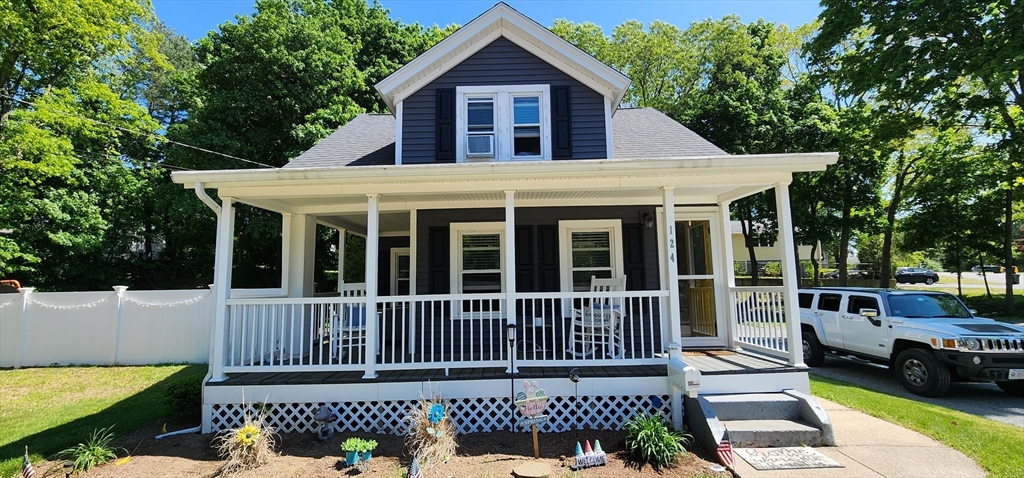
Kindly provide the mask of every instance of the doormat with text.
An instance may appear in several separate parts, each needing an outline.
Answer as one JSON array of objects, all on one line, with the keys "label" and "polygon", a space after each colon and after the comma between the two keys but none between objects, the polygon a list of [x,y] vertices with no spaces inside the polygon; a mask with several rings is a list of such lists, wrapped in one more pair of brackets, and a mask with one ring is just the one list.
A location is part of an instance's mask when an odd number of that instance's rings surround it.
[{"label": "doormat with text", "polygon": [[804,469],[817,468],[844,468],[844,466],[822,454],[813,448],[807,447],[782,447],[780,448],[736,448],[735,453],[757,470]]}]

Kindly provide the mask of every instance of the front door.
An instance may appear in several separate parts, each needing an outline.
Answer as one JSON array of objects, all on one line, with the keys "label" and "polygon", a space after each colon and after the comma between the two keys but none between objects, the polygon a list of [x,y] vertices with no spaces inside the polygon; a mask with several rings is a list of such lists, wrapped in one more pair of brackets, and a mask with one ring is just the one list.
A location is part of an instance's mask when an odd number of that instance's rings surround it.
[{"label": "front door", "polygon": [[[839,320],[842,331],[844,346],[847,350],[875,356],[885,356],[888,348],[888,327],[883,324],[884,312],[878,303],[877,298],[866,295],[850,294],[839,314]],[[862,309],[873,309],[880,314],[876,317],[866,317],[860,314]]]},{"label": "front door", "polygon": [[679,290],[679,311],[682,346],[687,347],[712,347],[725,346],[725,323],[722,303],[718,286],[722,284],[719,245],[721,241],[717,214],[713,212],[692,212],[677,209],[674,223],[676,234],[675,248]]}]

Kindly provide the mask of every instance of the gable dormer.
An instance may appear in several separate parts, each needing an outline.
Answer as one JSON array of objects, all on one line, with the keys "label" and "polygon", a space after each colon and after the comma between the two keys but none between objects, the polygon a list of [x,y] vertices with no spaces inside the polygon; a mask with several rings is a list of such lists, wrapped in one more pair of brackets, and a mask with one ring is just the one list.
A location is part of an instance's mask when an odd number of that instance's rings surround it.
[{"label": "gable dormer", "polygon": [[630,82],[627,78],[503,3],[499,3],[376,85],[377,90],[396,118],[395,164],[570,159],[612,159],[611,118]]}]

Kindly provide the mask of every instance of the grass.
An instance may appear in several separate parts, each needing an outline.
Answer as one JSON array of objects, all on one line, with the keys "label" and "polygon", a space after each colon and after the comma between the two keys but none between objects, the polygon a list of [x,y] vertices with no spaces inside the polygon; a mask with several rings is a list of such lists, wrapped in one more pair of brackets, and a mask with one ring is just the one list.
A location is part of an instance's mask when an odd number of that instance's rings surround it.
[{"label": "grass", "polygon": [[919,432],[963,453],[974,460],[994,478],[1005,477],[1019,477],[1024,467],[1024,429],[961,412],[934,405],[863,389],[848,383],[811,375],[811,390],[814,395],[846,406],[876,417]]},{"label": "grass", "polygon": [[169,415],[171,411],[164,401],[164,392],[169,384],[181,378],[205,375],[206,365],[167,365],[136,367],[61,367],[0,370],[0,388],[3,392],[0,409],[0,478],[20,474],[25,445],[29,446],[30,458],[34,461],[51,457],[61,450],[86,441],[93,430],[112,426],[116,435],[125,435],[148,423]]}]

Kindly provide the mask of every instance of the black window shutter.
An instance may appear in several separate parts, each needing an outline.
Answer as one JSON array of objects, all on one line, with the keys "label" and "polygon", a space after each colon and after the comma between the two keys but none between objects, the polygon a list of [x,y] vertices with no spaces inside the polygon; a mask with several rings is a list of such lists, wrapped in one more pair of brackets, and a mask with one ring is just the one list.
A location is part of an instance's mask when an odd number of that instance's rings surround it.
[{"label": "black window shutter", "polygon": [[429,277],[430,281],[429,286],[429,293],[434,294],[444,294],[449,293],[450,289],[449,267],[450,253],[450,246],[449,227],[445,226],[439,226],[428,228],[428,251]]},{"label": "black window shutter", "polygon": [[572,157],[573,153],[572,147],[571,120],[571,109],[570,86],[554,86],[551,88],[552,94],[552,151],[553,157]]},{"label": "black window shutter", "polygon": [[455,125],[456,97],[454,88],[436,89],[436,130],[437,134],[436,143],[436,160],[453,161],[456,159],[455,150]]}]

